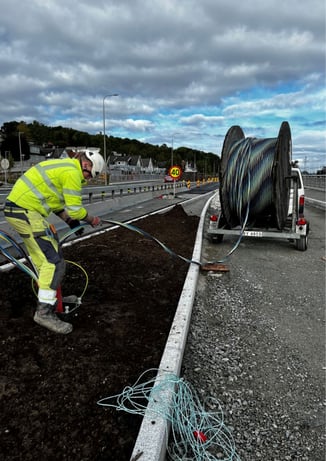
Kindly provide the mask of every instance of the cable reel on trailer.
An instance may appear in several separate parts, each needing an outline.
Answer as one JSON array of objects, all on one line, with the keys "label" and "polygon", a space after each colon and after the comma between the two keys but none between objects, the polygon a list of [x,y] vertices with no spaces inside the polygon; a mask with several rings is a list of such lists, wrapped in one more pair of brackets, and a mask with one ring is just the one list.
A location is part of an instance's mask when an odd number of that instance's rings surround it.
[{"label": "cable reel on trailer", "polygon": [[292,146],[290,126],[285,120],[281,125],[277,138],[245,138],[243,131],[239,126],[232,126],[226,134],[222,150],[220,167],[219,212],[212,215],[209,222],[208,236],[212,242],[221,242],[225,234],[240,236],[230,255],[237,247],[244,236],[253,237],[284,238],[298,240],[296,247],[300,250],[305,250],[309,228],[308,223],[300,213],[295,216],[289,230],[288,226],[288,211],[291,185],[293,180],[291,169]]},{"label": "cable reel on trailer", "polygon": [[220,171],[220,200],[222,212],[228,228],[232,229],[238,225],[242,225],[248,208],[249,208],[247,224],[265,227],[266,223],[270,224],[280,229],[284,227],[287,217],[289,197],[289,182],[286,178],[291,176],[291,167],[290,158],[292,154],[291,147],[291,137],[290,128],[288,122],[283,122],[279,131],[278,138],[268,138],[264,139],[254,138],[245,138],[243,131],[239,126],[231,127],[227,133],[222,149]]}]

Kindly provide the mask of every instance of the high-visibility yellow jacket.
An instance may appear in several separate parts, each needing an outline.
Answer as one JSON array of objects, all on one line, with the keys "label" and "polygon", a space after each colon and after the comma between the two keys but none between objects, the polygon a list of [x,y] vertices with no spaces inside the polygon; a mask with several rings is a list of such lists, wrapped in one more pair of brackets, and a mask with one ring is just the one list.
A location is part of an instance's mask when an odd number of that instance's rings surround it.
[{"label": "high-visibility yellow jacket", "polygon": [[82,196],[81,192],[82,186],[86,182],[83,175],[79,159],[54,159],[43,161],[27,170],[16,182],[8,196],[7,199],[13,202],[20,207],[30,210],[38,211],[42,215],[46,217],[52,212],[57,213],[65,208],[71,218],[81,220],[85,218],[87,214],[87,210],[82,205]]}]

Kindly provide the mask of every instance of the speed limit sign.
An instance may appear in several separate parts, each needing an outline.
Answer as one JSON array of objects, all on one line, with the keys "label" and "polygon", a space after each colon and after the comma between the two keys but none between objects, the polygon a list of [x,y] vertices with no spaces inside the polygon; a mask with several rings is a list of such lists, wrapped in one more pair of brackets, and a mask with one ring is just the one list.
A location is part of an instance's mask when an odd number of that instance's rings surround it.
[{"label": "speed limit sign", "polygon": [[172,166],[173,167],[170,167],[168,175],[169,174],[174,180],[178,180],[181,177],[182,173],[182,171],[180,167],[178,166]]},{"label": "speed limit sign", "polygon": [[1,167],[4,171],[5,170],[9,169],[10,164],[8,159],[6,158],[1,159],[1,163],[0,161]]}]

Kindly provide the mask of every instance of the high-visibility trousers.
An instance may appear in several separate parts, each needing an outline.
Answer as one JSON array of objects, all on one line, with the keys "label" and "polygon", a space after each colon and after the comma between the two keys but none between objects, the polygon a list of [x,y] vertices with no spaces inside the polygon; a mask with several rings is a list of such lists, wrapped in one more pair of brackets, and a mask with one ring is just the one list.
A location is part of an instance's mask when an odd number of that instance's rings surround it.
[{"label": "high-visibility trousers", "polygon": [[17,206],[11,202],[6,202],[4,210],[4,214],[7,221],[10,225],[22,238],[32,262],[38,273],[38,298],[39,302],[51,304],[55,304],[57,290],[60,285],[65,274],[65,269],[66,265],[63,256],[61,247],[55,230],[41,214],[35,211],[26,210]]}]

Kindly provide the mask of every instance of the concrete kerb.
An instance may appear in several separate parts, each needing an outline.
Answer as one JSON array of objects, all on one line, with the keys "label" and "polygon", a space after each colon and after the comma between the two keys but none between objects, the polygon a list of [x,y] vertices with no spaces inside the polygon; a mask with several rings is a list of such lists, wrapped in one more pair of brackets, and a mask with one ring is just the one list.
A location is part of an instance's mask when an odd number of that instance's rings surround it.
[{"label": "concrete kerb", "polygon": [[[164,380],[170,373],[179,377],[191,318],[191,314],[195,296],[200,266],[194,263],[191,263],[187,274],[176,312],[161,360],[155,382],[154,387]],[[159,416],[159,409],[155,409],[158,404],[152,401],[148,404],[131,457],[131,461],[139,460],[146,461],[164,461],[166,454],[167,444],[170,425],[167,420]],[[206,215],[212,196],[206,203],[202,211],[196,237],[192,259],[199,262],[201,257],[203,234]],[[166,403],[166,409],[171,408],[172,398],[172,392],[166,391],[164,396],[160,396],[160,401],[163,398]]]}]

